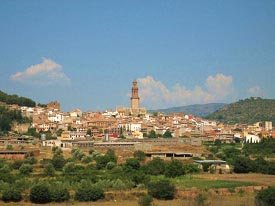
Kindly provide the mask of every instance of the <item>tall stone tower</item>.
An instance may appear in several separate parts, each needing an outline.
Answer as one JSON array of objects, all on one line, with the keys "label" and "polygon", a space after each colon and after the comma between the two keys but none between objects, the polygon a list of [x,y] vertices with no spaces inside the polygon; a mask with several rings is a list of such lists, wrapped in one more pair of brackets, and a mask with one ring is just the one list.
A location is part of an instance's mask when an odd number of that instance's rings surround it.
[{"label": "tall stone tower", "polygon": [[140,99],[138,93],[138,89],[137,82],[135,79],[132,84],[132,88],[131,103],[131,109],[139,109],[140,107],[139,101]]}]

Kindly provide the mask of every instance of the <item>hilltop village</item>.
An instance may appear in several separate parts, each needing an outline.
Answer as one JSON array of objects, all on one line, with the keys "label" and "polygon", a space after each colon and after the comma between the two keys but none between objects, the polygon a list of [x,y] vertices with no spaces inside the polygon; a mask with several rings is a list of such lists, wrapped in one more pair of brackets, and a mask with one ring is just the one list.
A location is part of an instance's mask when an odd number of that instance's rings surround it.
[{"label": "hilltop village", "polygon": [[[137,82],[135,79],[132,84],[132,92],[130,100],[130,108],[119,106],[115,111],[109,110],[101,112],[94,112],[90,111],[82,112],[79,108],[69,112],[62,112],[60,103],[54,101],[42,106],[30,107],[14,105],[7,105],[12,109],[21,110],[22,114],[32,120],[32,124],[26,124],[14,125],[12,129],[15,133],[22,134],[26,133],[30,130],[40,138],[43,147],[53,147],[70,148],[75,147],[88,148],[92,147],[99,148],[126,148],[135,150],[140,149],[148,151],[155,145],[177,146],[182,145],[200,146],[204,142],[214,142],[218,140],[224,143],[243,142],[254,143],[267,136],[275,136],[274,132],[272,132],[272,122],[261,122],[251,125],[240,124],[232,125],[227,125],[217,122],[196,117],[191,114],[175,113],[170,114],[158,113],[149,114],[145,108],[140,107],[140,101]],[[184,157],[190,154],[200,156],[203,154],[191,147],[186,151],[182,151],[182,148],[173,147],[172,151],[169,147],[166,152],[178,152],[185,153]],[[15,137],[3,138],[0,140],[9,144],[7,141],[16,141]],[[31,137],[19,136],[20,141],[25,142]],[[165,147],[160,147],[153,152],[165,150]],[[169,154],[161,154],[166,156]]]},{"label": "hilltop village", "polygon": [[[271,121],[259,122],[253,125],[241,124],[229,125],[214,121],[200,118],[190,114],[178,113],[167,114],[161,113],[149,113],[146,108],[141,108],[137,81],[133,81],[130,102],[130,107],[118,106],[115,111],[107,110],[103,112],[82,111],[78,109],[68,112],[62,112],[60,103],[54,101],[45,105],[29,106],[20,106],[16,104],[1,103],[0,107],[1,129],[6,128],[4,132],[0,130],[0,197],[3,202],[26,202],[38,203],[61,202],[78,202],[101,201],[102,205],[107,204],[112,201],[113,205],[121,205],[128,201],[131,205],[135,205],[144,206],[152,205],[152,201],[172,200],[167,205],[182,205],[182,201],[189,205],[193,204],[197,205],[203,197],[203,206],[210,201],[214,205],[221,205],[223,199],[219,202],[218,197],[226,197],[231,206],[232,200],[244,205],[253,205],[258,196],[258,191],[265,192],[267,187],[274,185],[274,176],[275,172],[274,155],[275,136]],[[9,98],[15,98],[19,102],[35,103],[26,99],[10,95]],[[5,123],[6,117],[17,119],[10,125]],[[249,198],[239,195],[243,193],[247,194]],[[2,93],[2,99],[9,99]],[[238,173],[250,173],[245,176]]]}]

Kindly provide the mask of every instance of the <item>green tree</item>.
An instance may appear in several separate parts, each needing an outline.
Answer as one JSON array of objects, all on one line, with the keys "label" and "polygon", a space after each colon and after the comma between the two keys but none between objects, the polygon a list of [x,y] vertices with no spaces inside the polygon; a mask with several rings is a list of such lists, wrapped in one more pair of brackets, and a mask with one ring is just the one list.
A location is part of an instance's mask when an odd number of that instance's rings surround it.
[{"label": "green tree", "polygon": [[148,136],[148,138],[157,138],[156,132],[153,130],[151,130]]},{"label": "green tree", "polygon": [[49,188],[48,186],[41,183],[36,185],[35,185],[31,188],[30,193],[30,200],[31,202],[40,204],[47,203],[51,201],[51,198]]},{"label": "green tree", "polygon": [[153,158],[153,160],[151,160],[151,161],[146,164],[148,165],[143,166],[143,169],[146,174],[155,175],[159,175],[164,174],[166,165],[163,159],[160,159],[158,156],[157,158]]},{"label": "green tree", "polygon": [[144,161],[146,157],[146,155],[143,151],[139,150],[138,150],[134,152],[134,158],[135,158],[140,161]]},{"label": "green tree", "polygon": [[27,175],[29,175],[33,170],[32,166],[29,164],[24,163],[24,164],[21,165],[19,169],[20,174]]},{"label": "green tree", "polygon": [[91,136],[92,134],[92,132],[90,128],[87,130],[87,135]]},{"label": "green tree", "polygon": [[60,137],[63,131],[63,129],[59,129],[56,131],[56,135],[59,137]]},{"label": "green tree", "polygon": [[37,163],[37,159],[36,161],[35,157],[31,156],[26,158],[25,158],[24,162],[25,164],[29,164],[32,165]]},{"label": "green tree", "polygon": [[159,180],[161,181],[154,182],[150,182],[148,186],[148,191],[149,195],[153,195],[151,196],[158,199],[166,200],[170,200],[174,198],[175,192],[175,185],[168,180]]},{"label": "green tree", "polygon": [[220,147],[222,144],[221,140],[219,139],[215,139],[214,144],[215,146]]},{"label": "green tree", "polygon": [[113,150],[109,149],[108,150],[104,156],[98,156],[95,158],[96,164],[97,169],[100,169],[105,168],[108,163],[108,162],[112,162],[116,164],[117,162],[117,158]]},{"label": "green tree", "polygon": [[54,176],[55,174],[55,169],[52,163],[47,163],[44,167],[44,174],[47,176]]},{"label": "green tree", "polygon": [[247,173],[251,171],[251,160],[248,158],[243,157],[239,157],[235,159],[233,163],[234,169],[232,170],[236,173]]},{"label": "green tree", "polygon": [[167,129],[163,135],[163,138],[172,138],[172,133],[168,130]]},{"label": "green tree", "polygon": [[53,158],[52,159],[52,163],[55,169],[60,171],[61,169],[62,171],[63,165],[64,167],[66,161],[65,160],[63,155],[61,154],[54,154]]},{"label": "green tree", "polygon": [[76,167],[75,163],[71,162],[68,162],[68,164],[67,162],[63,168],[63,170],[64,174],[71,175],[75,173],[76,171]]},{"label": "green tree", "polygon": [[11,187],[3,191],[2,196],[2,200],[5,202],[17,202],[21,201],[22,197],[21,192],[17,189],[13,187]]},{"label": "green tree", "polygon": [[7,144],[6,150],[13,150],[13,146],[9,144],[8,146]]},{"label": "green tree", "polygon": [[256,195],[255,200],[256,206],[275,206],[275,187],[270,187],[261,191]]},{"label": "green tree", "polygon": [[171,160],[173,161],[169,163],[166,167],[165,172],[165,176],[170,177],[175,177],[180,176],[185,174],[185,169],[184,171],[183,165],[180,161],[176,160]]},{"label": "green tree", "polygon": [[129,158],[129,160],[128,158],[123,166],[122,166],[124,171],[127,172],[131,172],[135,170],[138,170],[140,167],[140,163],[137,159],[133,158]]},{"label": "green tree", "polygon": [[68,189],[61,184],[59,183],[60,184],[55,184],[51,185],[50,190],[50,197],[51,201],[56,202],[64,202],[69,200],[70,196]]},{"label": "green tree", "polygon": [[105,197],[104,192],[101,188],[93,186],[83,185],[82,186],[78,188],[75,194],[75,200],[80,201],[96,201]]},{"label": "green tree", "polygon": [[11,167],[14,169],[19,169],[24,162],[23,160],[16,160],[12,163]]}]

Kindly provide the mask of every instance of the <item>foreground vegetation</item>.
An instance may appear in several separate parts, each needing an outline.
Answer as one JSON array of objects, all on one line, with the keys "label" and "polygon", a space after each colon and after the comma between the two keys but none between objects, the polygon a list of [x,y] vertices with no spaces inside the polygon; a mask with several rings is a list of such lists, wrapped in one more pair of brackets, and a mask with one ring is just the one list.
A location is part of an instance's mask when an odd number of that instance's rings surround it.
[{"label": "foreground vegetation", "polygon": [[250,186],[256,184],[233,181],[212,181],[194,177],[193,174],[201,172],[197,165],[191,164],[185,164],[176,160],[166,162],[158,158],[146,162],[144,153],[140,151],[136,151],[133,158],[129,158],[122,164],[117,164],[117,157],[113,150],[108,150],[104,155],[92,150],[84,153],[81,149],[73,149],[69,158],[64,157],[62,150],[54,148],[52,152],[52,158],[48,159],[43,159],[39,161],[32,156],[28,157],[23,160],[8,161],[2,159],[0,163],[0,190],[2,200],[6,202],[26,201],[36,203],[62,202],[71,201],[81,202],[84,201],[95,201],[106,198],[106,195],[111,192],[132,191],[140,197],[139,204],[146,202],[150,202],[151,198],[166,200],[170,200],[174,198],[178,188],[196,188],[201,190],[213,188],[233,188],[241,186]]}]

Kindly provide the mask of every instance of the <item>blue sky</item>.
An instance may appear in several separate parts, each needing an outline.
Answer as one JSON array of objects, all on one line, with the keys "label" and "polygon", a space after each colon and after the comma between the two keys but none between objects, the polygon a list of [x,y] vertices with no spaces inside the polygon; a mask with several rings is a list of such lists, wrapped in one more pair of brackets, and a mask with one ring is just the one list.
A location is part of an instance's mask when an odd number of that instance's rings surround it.
[{"label": "blue sky", "polygon": [[29,97],[40,103],[46,103],[53,100],[59,101],[64,111],[80,108],[84,111],[93,110],[115,109],[117,105],[129,106],[129,97],[132,81],[137,78],[142,101],[141,105],[151,109],[188,105],[197,103],[224,102],[228,103],[252,96],[260,96],[266,98],[275,98],[275,1],[271,0],[243,0],[231,1],[211,0],[207,1],[201,0],[188,1],[182,0],[146,0],[120,1],[98,0],[90,1],[51,0],[47,1],[37,0],[20,1],[0,0],[0,89],[6,93]]}]

